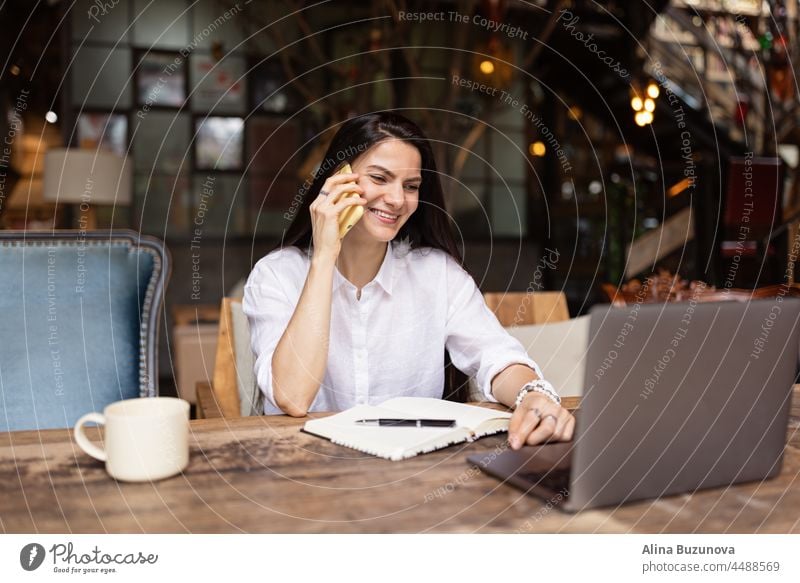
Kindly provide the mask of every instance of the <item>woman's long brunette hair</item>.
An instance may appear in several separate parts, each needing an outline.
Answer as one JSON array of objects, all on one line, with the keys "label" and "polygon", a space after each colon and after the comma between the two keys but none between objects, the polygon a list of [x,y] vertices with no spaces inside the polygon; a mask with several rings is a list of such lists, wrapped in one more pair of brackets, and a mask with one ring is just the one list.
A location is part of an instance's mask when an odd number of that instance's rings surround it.
[{"label": "woman's long brunette hair", "polygon": [[353,161],[379,142],[392,138],[401,140],[414,146],[420,152],[422,181],[419,190],[419,206],[399,231],[396,239],[409,241],[411,249],[426,247],[440,249],[451,255],[459,264],[463,263],[445,208],[443,192],[432,149],[429,142],[417,125],[402,115],[392,112],[377,112],[356,117],[343,122],[333,138],[295,217],[279,247],[293,245],[307,251],[312,241],[312,228],[309,207],[312,201],[316,199],[325,181],[340,168],[343,163]]},{"label": "woman's long brunette hair", "polygon": [[[402,115],[392,112],[383,111],[359,116],[343,122],[332,140],[284,238],[276,247],[295,246],[305,252],[309,250],[312,243],[312,226],[309,206],[318,196],[324,182],[346,162],[352,162],[376,144],[387,139],[399,139],[414,146],[420,152],[422,181],[419,190],[419,206],[400,230],[395,238],[408,241],[411,250],[426,247],[439,249],[449,254],[462,266],[463,260],[454,236],[445,207],[443,192],[432,149],[428,140],[416,124]],[[467,377],[452,364],[448,353],[445,349],[445,398],[463,402],[467,400],[468,390]]]}]

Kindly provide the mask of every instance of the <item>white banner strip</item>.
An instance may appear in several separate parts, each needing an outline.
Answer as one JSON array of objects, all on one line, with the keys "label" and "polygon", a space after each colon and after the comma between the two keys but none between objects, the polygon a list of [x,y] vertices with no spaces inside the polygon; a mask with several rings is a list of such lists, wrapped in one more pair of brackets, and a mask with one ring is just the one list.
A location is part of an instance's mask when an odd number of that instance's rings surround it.
[{"label": "white banner strip", "polygon": [[164,581],[251,580],[254,574],[265,580],[345,580],[352,582],[408,583],[413,581],[504,580],[534,581],[552,578],[559,581],[595,580],[644,581],[795,582],[800,580],[800,535],[356,535],[31,535],[0,536],[0,581],[94,580],[121,582]]}]

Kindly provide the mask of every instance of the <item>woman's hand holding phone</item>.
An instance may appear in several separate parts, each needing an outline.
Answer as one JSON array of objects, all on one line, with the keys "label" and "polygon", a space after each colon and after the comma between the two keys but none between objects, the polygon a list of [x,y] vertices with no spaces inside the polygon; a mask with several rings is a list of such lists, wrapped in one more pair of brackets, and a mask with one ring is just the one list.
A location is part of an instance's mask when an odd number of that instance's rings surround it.
[{"label": "woman's hand holding phone", "polygon": [[350,167],[347,163],[340,171],[330,177],[325,181],[318,197],[310,205],[312,228],[313,246],[316,253],[330,254],[335,260],[341,249],[341,239],[358,220],[363,214],[363,207],[367,201],[361,196],[364,191],[357,183],[358,174],[352,172]]}]

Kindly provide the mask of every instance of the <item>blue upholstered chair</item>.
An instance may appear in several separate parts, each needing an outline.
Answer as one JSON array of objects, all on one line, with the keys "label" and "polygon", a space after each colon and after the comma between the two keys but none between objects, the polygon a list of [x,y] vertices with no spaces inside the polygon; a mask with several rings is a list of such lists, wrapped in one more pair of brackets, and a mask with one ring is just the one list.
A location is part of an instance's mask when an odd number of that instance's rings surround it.
[{"label": "blue upholstered chair", "polygon": [[157,392],[157,349],[159,320],[169,268],[168,253],[160,241],[129,231],[65,231],[43,232],[0,231],[0,431],[70,427],[86,412],[101,411],[107,404],[120,399],[155,396]]}]

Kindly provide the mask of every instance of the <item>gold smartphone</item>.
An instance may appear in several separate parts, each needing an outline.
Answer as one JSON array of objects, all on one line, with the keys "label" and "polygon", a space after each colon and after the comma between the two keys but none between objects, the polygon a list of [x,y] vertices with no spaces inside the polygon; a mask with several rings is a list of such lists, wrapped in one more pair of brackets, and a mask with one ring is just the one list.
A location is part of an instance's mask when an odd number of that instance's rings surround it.
[{"label": "gold smartphone", "polygon": [[[362,217],[364,213],[364,208],[360,205],[354,205],[346,208],[339,214],[339,236],[341,240],[347,233]],[[360,195],[354,192],[345,192],[335,200],[331,202],[335,203],[342,199],[352,197],[359,197]],[[352,173],[351,166],[346,163],[336,174],[347,174]]]}]

